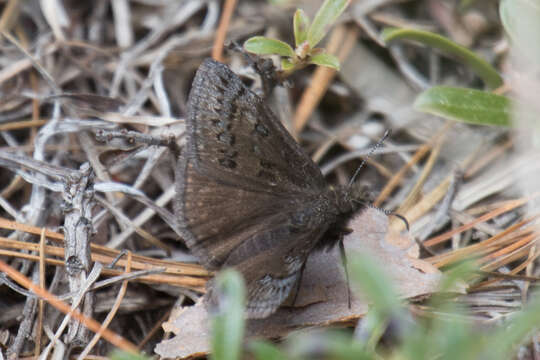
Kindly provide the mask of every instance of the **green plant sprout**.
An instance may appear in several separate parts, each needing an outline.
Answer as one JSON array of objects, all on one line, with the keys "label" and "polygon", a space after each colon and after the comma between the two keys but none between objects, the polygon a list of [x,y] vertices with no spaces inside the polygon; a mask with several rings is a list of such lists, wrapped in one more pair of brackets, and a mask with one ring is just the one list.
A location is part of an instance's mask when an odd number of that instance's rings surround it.
[{"label": "green plant sprout", "polygon": [[309,18],[302,9],[297,9],[293,18],[293,24],[295,43],[295,49],[285,42],[275,39],[259,36],[249,38],[243,45],[246,51],[259,55],[278,55],[282,57],[281,62],[281,74],[283,78],[300,69],[310,64],[324,66],[339,70],[340,66],[339,61],[335,56],[327,53],[325,49],[316,47],[328,32],[332,25],[348,6],[351,0],[325,0],[319,9],[311,23]]}]

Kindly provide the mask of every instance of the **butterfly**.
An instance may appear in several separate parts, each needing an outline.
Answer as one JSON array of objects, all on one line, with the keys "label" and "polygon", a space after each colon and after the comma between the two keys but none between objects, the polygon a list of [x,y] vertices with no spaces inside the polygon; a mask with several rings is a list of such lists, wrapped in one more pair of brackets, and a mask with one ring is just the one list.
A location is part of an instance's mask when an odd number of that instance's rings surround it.
[{"label": "butterfly", "polygon": [[[285,301],[300,278],[309,254],[314,251],[332,247],[341,242],[348,220],[365,207],[368,196],[364,188],[356,186],[329,186],[317,166],[281,124],[262,98],[246,87],[239,77],[225,65],[207,58],[196,73],[188,99],[186,122],[186,144],[179,158],[176,173],[176,191],[175,210],[181,233],[188,247],[207,269],[216,270],[232,267],[243,275],[247,289],[246,318],[263,318],[269,316]],[[216,303],[218,298],[211,280],[206,295],[208,303]]]}]

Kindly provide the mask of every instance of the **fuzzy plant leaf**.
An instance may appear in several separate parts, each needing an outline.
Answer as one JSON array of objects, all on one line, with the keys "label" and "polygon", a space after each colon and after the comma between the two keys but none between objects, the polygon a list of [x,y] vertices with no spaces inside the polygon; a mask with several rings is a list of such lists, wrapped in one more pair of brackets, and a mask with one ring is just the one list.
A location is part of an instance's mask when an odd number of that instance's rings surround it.
[{"label": "fuzzy plant leaf", "polygon": [[326,53],[321,53],[310,57],[309,63],[317,65],[329,67],[339,71],[340,67],[340,64],[338,58],[330,54]]},{"label": "fuzzy plant leaf", "polygon": [[459,121],[472,124],[483,125],[510,126],[512,112],[511,105],[511,100],[507,97],[483,91],[471,89],[441,86],[437,86],[429,89],[420,94],[416,99],[414,104],[415,110],[440,116],[447,119]]},{"label": "fuzzy plant leaf", "polygon": [[294,57],[295,53],[290,45],[282,41],[261,36],[257,36],[249,39],[244,43],[244,48],[246,51],[260,55],[274,55],[274,54],[286,57]]},{"label": "fuzzy plant leaf", "polygon": [[495,89],[503,84],[503,80],[496,69],[487,62],[473,52],[443,36],[431,32],[414,29],[388,28],[382,31],[382,39],[387,43],[399,39],[416,41],[422,44],[433,47],[448,55],[455,57],[473,70],[486,84],[491,89]]},{"label": "fuzzy plant leaf", "polygon": [[228,269],[222,272],[216,277],[216,287],[219,294],[219,302],[217,310],[212,316],[211,320],[212,336],[211,343],[212,351],[210,359],[215,360],[239,360],[241,357],[245,325],[244,316],[245,286],[241,275],[236,271]]},{"label": "fuzzy plant leaf", "polygon": [[326,0],[319,9],[308,31],[307,40],[311,48],[314,48],[328,32],[330,28],[333,24],[346,8],[351,0]]},{"label": "fuzzy plant leaf", "polygon": [[295,42],[296,47],[300,46],[303,43],[307,40],[308,31],[309,27],[310,20],[303,10],[297,9],[294,15],[293,20],[293,26],[294,30]]}]

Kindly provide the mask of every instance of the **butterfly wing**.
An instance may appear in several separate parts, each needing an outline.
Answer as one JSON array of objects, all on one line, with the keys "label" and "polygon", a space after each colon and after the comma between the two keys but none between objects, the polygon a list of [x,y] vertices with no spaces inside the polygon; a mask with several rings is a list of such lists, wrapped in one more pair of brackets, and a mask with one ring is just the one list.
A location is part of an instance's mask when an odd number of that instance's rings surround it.
[{"label": "butterfly wing", "polygon": [[247,88],[238,77],[225,65],[207,58],[200,67],[194,79],[188,102],[188,115],[187,122],[188,140],[187,149],[188,157],[198,165],[210,165],[221,170],[255,180],[277,191],[294,188],[303,191],[315,188],[324,189],[325,181],[319,169],[304,152],[293,139],[261,98]]},{"label": "butterfly wing", "polygon": [[[299,280],[304,265],[310,252],[317,241],[327,229],[327,225],[319,224],[313,228],[310,226],[300,230],[289,222],[283,221],[279,226],[266,232],[257,234],[232,251],[225,266],[233,266],[243,274],[246,282],[247,292],[246,315],[250,318],[263,318],[273,313],[289,295],[293,287]],[[212,298],[211,291],[207,297]]]},{"label": "butterfly wing", "polygon": [[265,232],[269,225],[267,220],[284,209],[294,207],[321,192],[327,186],[319,169],[296,143],[259,96],[249,90],[235,74],[225,65],[208,59],[203,62],[194,79],[188,102],[188,115],[186,120],[188,140],[177,169],[177,187],[178,199],[175,205],[182,233],[188,246],[200,259],[203,264],[212,269],[221,268],[232,250],[259,232]]}]

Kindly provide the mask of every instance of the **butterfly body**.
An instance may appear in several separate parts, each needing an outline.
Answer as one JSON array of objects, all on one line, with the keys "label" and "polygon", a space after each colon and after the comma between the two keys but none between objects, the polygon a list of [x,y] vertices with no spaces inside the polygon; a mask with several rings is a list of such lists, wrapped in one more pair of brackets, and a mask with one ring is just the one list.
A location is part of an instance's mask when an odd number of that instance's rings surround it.
[{"label": "butterfly body", "polygon": [[[175,209],[182,234],[187,245],[206,267],[212,270],[232,267],[240,271],[246,280],[247,290],[247,317],[260,318],[270,315],[286,299],[297,282],[309,254],[315,250],[334,246],[340,239],[349,218],[365,206],[366,192],[356,187],[329,187],[319,169],[288,133],[259,96],[249,90],[227,66],[209,59],[203,62],[196,74],[188,100],[188,112],[186,120],[187,142],[178,163]],[[211,281],[207,297],[210,303],[216,301]]]}]

